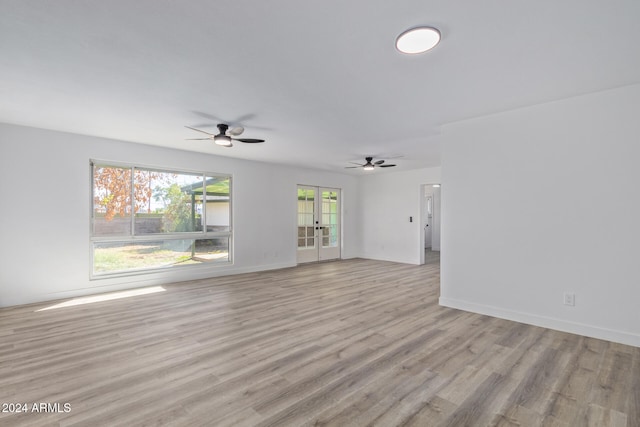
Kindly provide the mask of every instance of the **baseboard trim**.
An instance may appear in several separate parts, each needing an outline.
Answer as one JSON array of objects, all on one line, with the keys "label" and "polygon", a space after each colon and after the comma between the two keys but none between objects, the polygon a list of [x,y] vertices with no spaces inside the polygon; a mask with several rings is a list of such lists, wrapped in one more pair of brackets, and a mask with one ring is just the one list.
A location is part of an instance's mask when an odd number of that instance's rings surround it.
[{"label": "baseboard trim", "polygon": [[439,304],[442,306],[461,310],[490,316],[546,328],[605,340],[638,347],[640,347],[640,335],[622,331],[615,330],[574,322],[510,310],[498,307],[474,303],[462,300],[439,297]]},{"label": "baseboard trim", "polygon": [[371,254],[363,254],[357,258],[379,261],[385,261],[399,263],[403,264],[420,265],[419,259],[415,260],[399,259],[391,257],[373,255]]}]

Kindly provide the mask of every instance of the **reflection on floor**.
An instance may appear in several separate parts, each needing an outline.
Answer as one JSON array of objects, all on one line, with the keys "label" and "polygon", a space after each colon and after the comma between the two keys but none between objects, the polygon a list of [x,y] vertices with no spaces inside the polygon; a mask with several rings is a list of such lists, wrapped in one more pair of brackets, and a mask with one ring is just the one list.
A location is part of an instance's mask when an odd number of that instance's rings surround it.
[{"label": "reflection on floor", "polygon": [[440,251],[434,251],[430,249],[432,248],[426,248],[425,251],[425,264],[439,264],[440,262]]}]

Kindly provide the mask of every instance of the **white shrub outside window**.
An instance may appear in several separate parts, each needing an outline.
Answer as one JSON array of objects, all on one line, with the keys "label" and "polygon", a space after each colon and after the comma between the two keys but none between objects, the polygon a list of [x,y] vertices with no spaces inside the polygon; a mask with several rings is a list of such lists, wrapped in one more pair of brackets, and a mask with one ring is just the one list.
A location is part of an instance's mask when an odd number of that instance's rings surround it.
[{"label": "white shrub outside window", "polygon": [[231,263],[230,248],[232,239],[231,216],[231,177],[227,175],[173,170],[163,170],[127,165],[96,162],[91,162],[92,174],[92,228],[91,232],[92,254],[92,277],[128,274],[144,271],[210,263]]}]

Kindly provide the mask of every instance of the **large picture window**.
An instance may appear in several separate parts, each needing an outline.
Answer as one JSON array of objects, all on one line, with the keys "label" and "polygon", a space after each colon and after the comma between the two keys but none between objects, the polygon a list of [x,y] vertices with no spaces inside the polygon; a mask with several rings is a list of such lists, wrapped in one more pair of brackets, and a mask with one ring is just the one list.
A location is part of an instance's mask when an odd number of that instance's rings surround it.
[{"label": "large picture window", "polygon": [[133,166],[92,162],[92,231],[91,235],[92,251],[92,276],[102,276],[205,263],[231,263],[230,248],[232,240],[231,211],[231,177],[226,175],[155,169]]}]

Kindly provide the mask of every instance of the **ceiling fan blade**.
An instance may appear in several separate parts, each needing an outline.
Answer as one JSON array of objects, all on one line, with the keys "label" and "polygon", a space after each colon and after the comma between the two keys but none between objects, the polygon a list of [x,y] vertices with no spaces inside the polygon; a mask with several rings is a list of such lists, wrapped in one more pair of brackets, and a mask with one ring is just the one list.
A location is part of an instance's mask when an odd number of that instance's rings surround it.
[{"label": "ceiling fan blade", "polygon": [[235,123],[240,123],[252,120],[253,119],[257,116],[256,115],[255,113],[249,113],[238,117],[234,120],[230,122]]},{"label": "ceiling fan blade", "polygon": [[232,138],[232,140],[234,140],[246,143],[261,143],[266,141],[261,139],[243,138]]},{"label": "ceiling fan blade", "polygon": [[394,167],[397,165],[393,164],[388,164],[384,165],[380,165],[378,166],[384,168],[389,167]]},{"label": "ceiling fan blade", "polygon": [[195,128],[207,128],[216,127],[217,125],[213,123],[199,123],[194,125]]},{"label": "ceiling fan blade", "polygon": [[205,131],[188,126],[185,126],[185,127],[190,129],[193,130],[209,135],[214,136],[214,134],[209,133]]},{"label": "ceiling fan blade", "polygon": [[344,167],[347,168],[360,168],[363,166],[347,166],[349,167]]},{"label": "ceiling fan blade", "polygon": [[376,165],[381,165],[386,161],[384,160],[379,160],[373,163]]},{"label": "ceiling fan blade", "polygon": [[244,132],[244,128],[241,126],[236,126],[228,131],[227,133],[230,135],[234,136],[238,136],[242,134]]},{"label": "ceiling fan blade", "polygon": [[214,115],[205,112],[197,111],[192,111],[190,112],[211,121],[218,122],[224,122],[226,121]]},{"label": "ceiling fan blade", "polygon": [[188,139],[184,139],[187,140],[212,140],[212,138],[186,138]]}]

